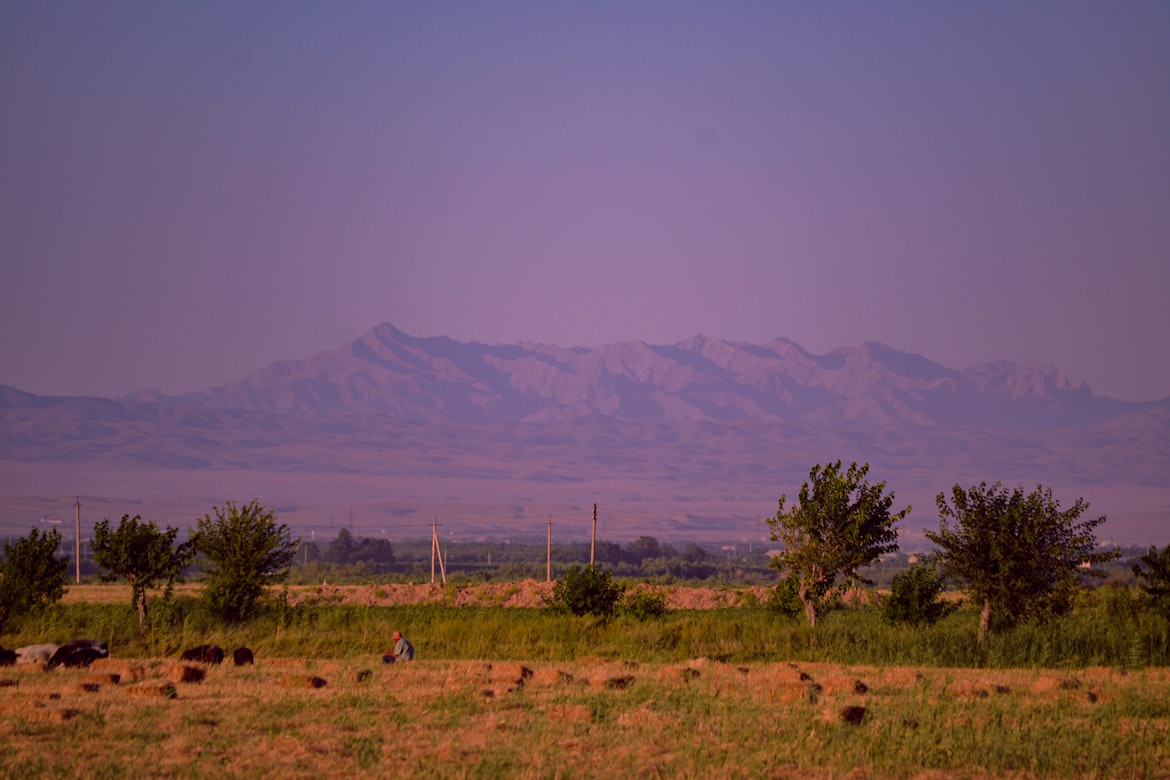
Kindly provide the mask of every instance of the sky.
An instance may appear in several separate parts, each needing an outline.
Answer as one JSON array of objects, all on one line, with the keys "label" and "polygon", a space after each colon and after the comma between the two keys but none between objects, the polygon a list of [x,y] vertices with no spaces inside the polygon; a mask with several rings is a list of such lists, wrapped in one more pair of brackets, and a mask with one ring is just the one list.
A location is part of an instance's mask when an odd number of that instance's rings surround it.
[{"label": "sky", "polygon": [[272,363],[339,347],[385,321],[415,336],[447,336],[462,341],[596,346],[630,340],[669,345],[698,334],[754,344],[785,336],[815,353],[875,340],[957,369],[1001,359],[1048,363],[1100,394],[1137,402],[1170,396],[1170,8],[1167,2],[684,2],[203,3],[6,0],[0,13],[0,383],[38,394],[115,396],[150,387],[174,394],[222,384]]}]

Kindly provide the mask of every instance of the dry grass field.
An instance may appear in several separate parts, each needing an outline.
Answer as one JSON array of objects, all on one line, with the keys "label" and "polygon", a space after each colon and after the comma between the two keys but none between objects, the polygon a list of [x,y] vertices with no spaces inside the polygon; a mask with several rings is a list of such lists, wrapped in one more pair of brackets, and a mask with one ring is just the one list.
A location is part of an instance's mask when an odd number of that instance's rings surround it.
[{"label": "dry grass field", "polygon": [[638,664],[581,658],[572,663],[530,666],[512,662],[418,660],[410,664],[382,665],[377,659],[337,660],[258,658],[255,666],[205,666],[168,659],[110,658],[88,669],[47,671],[31,666],[0,667],[0,777],[177,778],[472,777],[573,778],[606,777],[1170,777],[1170,670],[1125,671],[1104,669],[1074,671],[910,669],[779,663],[738,666],[701,659],[679,664]]}]

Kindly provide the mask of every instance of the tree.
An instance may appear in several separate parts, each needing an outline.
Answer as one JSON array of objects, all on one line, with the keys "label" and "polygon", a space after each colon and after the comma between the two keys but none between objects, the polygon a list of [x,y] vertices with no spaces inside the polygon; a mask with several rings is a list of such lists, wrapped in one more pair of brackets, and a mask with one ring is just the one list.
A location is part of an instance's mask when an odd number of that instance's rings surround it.
[{"label": "tree", "polygon": [[1132,568],[1141,589],[1151,601],[1157,610],[1170,620],[1170,544],[1160,551],[1153,545],[1138,563],[1133,563]]},{"label": "tree", "polygon": [[776,516],[767,520],[773,541],[782,541],[785,549],[774,557],[770,565],[795,580],[797,593],[810,625],[815,628],[819,608],[827,596],[835,590],[841,591],[858,580],[857,569],[873,562],[883,555],[897,550],[897,523],[911,511],[910,505],[896,514],[889,513],[895,494],[884,495],[886,482],[869,485],[865,480],[869,466],[852,463],[847,472],[842,474],[839,460],[827,465],[815,465],[800,490],[798,505],[785,512],[786,495],[781,495]]},{"label": "tree", "polygon": [[362,537],[352,555],[354,561],[371,563],[378,565],[392,565],[395,561],[395,557],[392,544],[387,539],[371,537]]},{"label": "tree", "polygon": [[628,560],[635,565],[639,565],[646,559],[662,557],[662,551],[659,542],[655,537],[649,536],[641,536],[636,540],[628,544],[626,548]]},{"label": "tree", "polygon": [[68,560],[55,557],[62,538],[56,528],[42,534],[34,527],[27,536],[3,545],[3,558],[0,562],[0,632],[9,619],[29,612],[39,605],[57,602],[64,595],[64,580]]},{"label": "tree", "polygon": [[978,640],[982,643],[989,630],[1007,629],[1021,620],[1069,611],[1078,582],[1078,571],[1095,577],[1105,574],[1083,568],[1119,557],[1120,550],[1098,551],[1093,529],[1107,520],[1105,516],[1077,523],[1089,506],[1080,497],[1071,508],[1062,511],[1050,488],[1040,487],[1026,495],[1021,487],[1009,491],[998,482],[989,487],[985,481],[965,491],[955,484],[950,504],[942,492],[936,498],[940,519],[939,532],[926,531],[926,537],[940,549],[935,555],[948,578],[958,581],[975,602],[981,605]]},{"label": "tree", "polygon": [[341,528],[334,539],[327,546],[325,552],[326,560],[339,565],[345,565],[351,562],[355,546],[353,536],[347,528]]},{"label": "tree", "polygon": [[266,510],[256,499],[240,509],[230,500],[224,508],[214,507],[214,517],[207,515],[197,521],[197,528],[191,536],[193,546],[210,565],[206,572],[207,586],[204,594],[213,610],[232,621],[250,617],[266,586],[284,579],[297,548],[286,525],[276,523],[274,511]]},{"label": "tree", "polygon": [[616,565],[622,561],[623,557],[621,548],[619,543],[602,540],[597,540],[594,546],[594,561],[608,563],[612,565]]},{"label": "tree", "polygon": [[919,562],[907,569],[894,575],[890,594],[882,602],[883,617],[890,623],[906,623],[912,625],[930,625],[955,611],[959,605],[940,600],[945,582],[934,562]]},{"label": "tree", "polygon": [[613,581],[610,570],[603,571],[591,566],[583,568],[574,566],[565,571],[554,584],[552,605],[555,610],[567,611],[579,616],[589,614],[605,617],[611,616],[616,612],[624,590],[621,585]]},{"label": "tree", "polygon": [[175,539],[179,529],[169,527],[161,532],[155,523],[143,522],[140,515],[130,516],[126,513],[116,529],[111,530],[108,517],[95,525],[92,543],[95,563],[107,571],[102,577],[103,581],[113,581],[120,578],[126,579],[131,585],[131,602],[137,612],[141,631],[146,629],[148,590],[163,587],[164,598],[169,598],[174,584],[181,579],[181,570],[194,558],[194,550],[190,542],[176,545]]}]

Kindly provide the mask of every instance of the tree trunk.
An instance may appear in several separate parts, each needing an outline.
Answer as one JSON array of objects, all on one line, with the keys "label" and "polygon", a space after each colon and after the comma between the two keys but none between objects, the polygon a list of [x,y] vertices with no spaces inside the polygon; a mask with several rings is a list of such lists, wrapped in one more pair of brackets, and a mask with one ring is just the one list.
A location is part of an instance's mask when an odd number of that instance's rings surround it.
[{"label": "tree trunk", "polygon": [[980,619],[978,633],[978,641],[981,645],[983,643],[989,630],[991,614],[991,603],[989,599],[985,597],[980,615]]},{"label": "tree trunk", "polygon": [[804,605],[806,616],[812,629],[816,627],[817,617],[816,605],[810,594],[810,590],[808,586],[802,582],[799,587],[798,594],[800,599]]},{"label": "tree trunk", "polygon": [[146,602],[146,592],[144,588],[135,598],[140,628],[141,632],[146,630],[147,607]]}]

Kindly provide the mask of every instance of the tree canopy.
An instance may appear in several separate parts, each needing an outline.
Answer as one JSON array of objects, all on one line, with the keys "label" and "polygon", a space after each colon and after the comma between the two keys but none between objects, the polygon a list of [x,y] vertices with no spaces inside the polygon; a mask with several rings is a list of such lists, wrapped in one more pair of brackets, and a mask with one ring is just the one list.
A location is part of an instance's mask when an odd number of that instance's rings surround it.
[{"label": "tree canopy", "polygon": [[1170,620],[1170,544],[1160,550],[1153,545],[1132,568],[1140,588],[1150,600],[1155,608]]},{"label": "tree canopy", "polygon": [[1073,506],[1062,511],[1050,488],[1039,486],[1027,495],[1021,487],[1009,490],[997,482],[992,487],[983,482],[966,490],[955,484],[949,504],[944,492],[935,497],[941,521],[938,532],[926,531],[926,537],[939,549],[935,555],[949,579],[956,580],[981,608],[979,636],[981,642],[989,631],[1007,628],[1025,619],[1069,611],[1080,573],[1091,576],[1104,576],[1088,567],[1119,557],[1119,550],[1099,551],[1093,530],[1107,519],[1103,516],[1077,523],[1089,506],[1079,497]]},{"label": "tree canopy", "polygon": [[30,612],[39,605],[56,602],[64,595],[67,559],[55,557],[62,538],[56,529],[43,533],[34,528],[28,535],[19,539],[14,543],[3,543],[3,558],[0,562],[0,632],[10,618]]},{"label": "tree canopy", "polygon": [[833,463],[813,466],[801,487],[797,505],[785,511],[786,495],[781,495],[777,515],[767,520],[773,541],[781,541],[784,546],[771,565],[795,581],[795,588],[811,626],[815,627],[819,610],[825,599],[835,590],[841,591],[858,580],[857,569],[898,548],[896,523],[911,512],[910,506],[896,513],[889,512],[894,500],[894,493],[885,494],[885,481],[871,485],[865,480],[870,465],[853,463],[844,474],[840,460]]},{"label": "tree canopy", "polygon": [[393,564],[395,560],[393,545],[387,540],[382,538],[368,537],[355,538],[347,528],[341,528],[334,539],[326,546],[322,557],[328,562],[343,566],[356,563]]},{"label": "tree canopy", "polygon": [[146,629],[148,590],[162,587],[165,598],[169,596],[176,581],[181,581],[181,570],[194,558],[194,550],[190,542],[175,545],[178,529],[169,527],[163,532],[153,522],[143,522],[140,515],[130,516],[126,513],[116,529],[111,529],[109,519],[104,519],[95,525],[92,543],[95,563],[107,571],[101,576],[105,582],[125,578],[131,586],[131,601],[138,615],[140,629]]},{"label": "tree canopy", "polygon": [[297,547],[286,524],[277,524],[274,511],[265,509],[256,499],[241,508],[229,501],[223,508],[214,507],[214,517],[209,514],[198,520],[191,538],[195,550],[202,556],[207,567],[205,597],[213,610],[226,618],[236,620],[248,617],[253,613],[265,587],[283,579],[296,553]]}]

